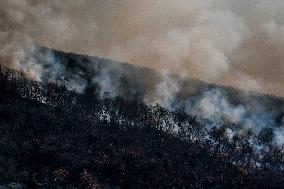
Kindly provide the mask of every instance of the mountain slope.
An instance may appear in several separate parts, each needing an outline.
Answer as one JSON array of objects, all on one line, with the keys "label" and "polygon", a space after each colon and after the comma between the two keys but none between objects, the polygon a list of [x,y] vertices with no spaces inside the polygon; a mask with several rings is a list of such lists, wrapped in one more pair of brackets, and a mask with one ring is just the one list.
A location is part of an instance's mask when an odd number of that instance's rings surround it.
[{"label": "mountain slope", "polygon": [[[14,184],[24,188],[172,188],[284,188],[283,130],[283,98],[243,91],[168,74],[164,74],[147,68],[142,68],[98,58],[57,51],[40,47],[31,57],[38,65],[41,82],[28,80],[22,73],[5,68],[0,69],[0,150],[0,185]],[[178,84],[179,90],[166,91],[173,88],[171,83]],[[153,105],[152,98],[161,104]]]}]

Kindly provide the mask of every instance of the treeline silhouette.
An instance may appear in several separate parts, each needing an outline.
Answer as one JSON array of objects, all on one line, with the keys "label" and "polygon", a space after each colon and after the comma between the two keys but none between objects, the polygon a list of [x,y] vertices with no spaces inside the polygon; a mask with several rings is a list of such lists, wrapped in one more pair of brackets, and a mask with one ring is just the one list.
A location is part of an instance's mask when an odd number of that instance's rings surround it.
[{"label": "treeline silhouette", "polygon": [[[231,127],[233,123],[223,122],[215,127],[205,130],[207,120],[195,117],[179,111],[172,112],[159,105],[149,107],[140,101],[130,100],[120,97],[114,97],[107,93],[102,93],[96,85],[89,85],[82,94],[69,91],[63,86],[50,83],[42,83],[29,80],[22,74],[13,70],[1,67],[0,74],[0,182],[3,186],[13,183],[17,183],[23,188],[169,188],[284,188],[284,151],[283,147],[272,145],[272,129],[265,129],[257,136],[250,131],[235,133],[231,139],[226,132],[226,128]],[[257,151],[257,144],[266,146]]]},{"label": "treeline silhouette", "polygon": [[263,94],[256,92],[237,89],[229,86],[224,86],[211,83],[207,83],[200,80],[182,76],[172,73],[164,74],[159,71],[149,68],[102,58],[72,53],[68,53],[43,47],[38,47],[31,56],[38,65],[42,67],[41,77],[43,81],[53,81],[64,85],[72,80],[72,86],[82,85],[86,84],[88,86],[92,83],[94,83],[110,92],[113,92],[117,96],[136,101],[145,99],[149,95],[153,95],[160,84],[164,83],[169,87],[174,84],[179,89],[172,94],[169,88],[164,91],[170,94],[172,99],[174,99],[173,109],[178,109],[182,112],[185,108],[186,101],[190,98],[194,99],[202,97],[205,92],[216,89],[220,91],[225,91],[223,96],[228,98],[231,104],[235,106],[241,105],[245,106],[247,111],[253,113],[251,114],[273,112],[276,116],[284,112],[284,98],[276,96],[272,94]]}]

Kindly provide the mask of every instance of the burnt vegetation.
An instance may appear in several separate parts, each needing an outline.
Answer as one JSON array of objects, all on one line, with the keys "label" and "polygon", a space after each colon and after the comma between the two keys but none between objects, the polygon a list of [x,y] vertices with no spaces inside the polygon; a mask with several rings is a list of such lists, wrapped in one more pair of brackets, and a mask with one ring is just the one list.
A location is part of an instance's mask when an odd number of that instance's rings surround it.
[{"label": "burnt vegetation", "polygon": [[[218,126],[205,130],[205,125],[208,120],[198,118],[180,111],[170,111],[157,104],[156,106],[147,106],[142,101],[111,96],[107,93],[102,94],[98,86],[89,84],[83,93],[78,93],[68,90],[64,86],[48,83],[42,83],[29,80],[19,73],[6,68],[1,68],[0,77],[0,183],[4,185],[11,183],[19,183],[22,187],[33,188],[284,188],[284,153],[283,148],[272,144],[273,132],[269,129],[263,129],[257,136],[250,131],[236,133],[231,139],[226,133],[226,128],[232,126],[227,122],[220,122]],[[274,98],[274,104],[283,104],[282,100],[277,101],[277,97],[262,96],[261,98]],[[281,125],[283,114],[280,114],[276,121]],[[260,150],[255,150],[257,144],[264,145]],[[250,141],[258,141],[256,144]]]}]

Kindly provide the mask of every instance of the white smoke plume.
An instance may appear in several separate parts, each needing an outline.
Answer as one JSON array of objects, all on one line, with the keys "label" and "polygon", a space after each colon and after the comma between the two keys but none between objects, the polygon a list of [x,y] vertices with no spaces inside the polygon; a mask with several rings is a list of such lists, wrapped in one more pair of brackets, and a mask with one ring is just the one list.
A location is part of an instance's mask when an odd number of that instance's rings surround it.
[{"label": "white smoke plume", "polygon": [[179,92],[180,88],[179,82],[175,79],[171,77],[170,73],[164,70],[163,69],[160,73],[160,80],[162,81],[158,81],[153,92],[154,94],[149,96],[149,95],[146,94],[144,100],[147,104],[156,105],[154,104],[159,104],[169,109],[174,109],[174,103],[176,98],[176,94]]},{"label": "white smoke plume", "polygon": [[188,113],[192,113],[202,117],[215,119],[218,120],[225,119],[233,123],[239,124],[244,118],[246,112],[245,108],[241,105],[235,106],[231,104],[226,96],[221,90],[213,89],[214,90],[207,91],[203,94],[197,99],[195,99],[189,103],[186,103],[189,105],[185,108]]},{"label": "white smoke plume", "polygon": [[[267,129],[271,129],[273,132],[273,138],[272,143],[276,145],[280,146],[284,145],[284,118],[282,115],[282,120],[278,121],[282,124],[280,125],[276,123],[276,113],[272,111],[265,110],[264,103],[255,101],[248,104],[233,104],[224,89],[216,89],[206,90],[201,94],[192,98],[189,98],[185,103],[185,110],[188,114],[197,116],[200,120],[206,127],[209,131],[213,127],[219,127],[221,126],[226,128],[226,134],[230,140],[235,134],[240,133],[251,131],[253,132],[254,136],[260,135],[263,130]],[[204,118],[210,121],[204,123]],[[254,147],[260,147],[262,146],[255,146],[256,141],[254,141]]]}]

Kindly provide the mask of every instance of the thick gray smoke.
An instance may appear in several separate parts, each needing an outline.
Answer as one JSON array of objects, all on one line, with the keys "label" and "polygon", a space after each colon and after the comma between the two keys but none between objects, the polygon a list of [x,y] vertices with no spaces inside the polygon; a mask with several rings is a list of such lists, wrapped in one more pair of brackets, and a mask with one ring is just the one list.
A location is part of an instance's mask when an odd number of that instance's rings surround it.
[{"label": "thick gray smoke", "polygon": [[33,60],[26,61],[26,57],[34,43],[63,50],[105,57],[140,65],[173,72],[183,75],[209,81],[242,88],[280,95],[284,95],[283,80],[284,37],[283,32],[284,17],[283,12],[284,2],[280,0],[241,0],[237,1],[231,0],[159,0],[155,1],[149,0],[122,0],[118,1],[110,0],[71,0],[67,1],[55,0],[46,1],[34,0],[0,0],[0,38],[2,46],[0,54],[1,63],[16,69],[22,69],[32,78],[41,79],[39,68]]}]

